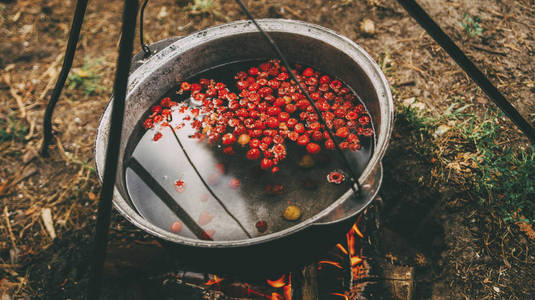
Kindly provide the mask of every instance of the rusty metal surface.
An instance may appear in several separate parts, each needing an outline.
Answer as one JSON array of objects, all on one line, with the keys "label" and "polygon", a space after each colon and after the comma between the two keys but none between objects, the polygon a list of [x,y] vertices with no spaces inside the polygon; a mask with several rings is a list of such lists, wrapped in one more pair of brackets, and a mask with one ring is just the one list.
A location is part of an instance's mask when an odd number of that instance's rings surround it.
[{"label": "rusty metal surface", "polygon": [[[358,213],[372,201],[380,186],[382,177],[381,160],[387,147],[391,131],[393,116],[393,104],[388,83],[377,65],[365,51],[350,40],[322,27],[302,22],[286,20],[265,19],[259,21],[262,27],[272,35],[289,60],[313,66],[330,74],[334,74],[356,90],[365,103],[372,117],[376,134],[374,151],[369,162],[362,171],[359,181],[363,188],[363,197],[354,201],[351,190],[321,206],[321,210],[312,212],[299,223],[268,234],[247,239],[224,241],[203,241],[193,238],[179,236],[161,228],[138,214],[129,199],[125,185],[124,172],[119,172],[116,184],[114,204],[120,213],[131,222],[142,229],[156,236],[175,243],[198,247],[207,247],[212,248],[245,246],[270,241],[304,229],[313,224],[331,224],[348,218]],[[239,21],[204,30],[185,37],[173,43],[145,61],[130,76],[123,135],[121,146],[119,169],[125,170],[124,160],[133,152],[132,135],[139,131],[138,122],[148,108],[179,81],[214,66],[235,61],[272,58],[273,54],[249,21]],[[109,106],[103,115],[96,138],[95,153],[98,175],[102,175],[108,126],[110,111]],[[253,208],[259,203],[248,203]]]}]

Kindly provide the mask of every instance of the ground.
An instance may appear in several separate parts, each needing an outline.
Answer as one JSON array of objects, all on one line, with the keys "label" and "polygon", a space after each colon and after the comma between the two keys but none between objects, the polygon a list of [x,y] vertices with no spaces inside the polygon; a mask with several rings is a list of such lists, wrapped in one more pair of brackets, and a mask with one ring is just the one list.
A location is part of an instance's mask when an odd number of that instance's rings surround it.
[{"label": "ground", "polygon": [[[317,23],[345,35],[365,48],[379,63],[391,84],[396,106],[395,128],[390,148],[384,160],[385,178],[381,194],[384,202],[383,223],[386,228],[410,243],[418,255],[401,260],[393,248],[392,263],[416,265],[416,299],[535,299],[535,233],[530,225],[535,219],[533,204],[535,175],[533,152],[527,140],[453,61],[394,1],[376,0],[298,1],[246,1],[255,17],[288,18]],[[0,196],[2,210],[0,220],[0,296],[18,298],[52,298],[60,292],[72,298],[79,297],[87,264],[86,255],[91,244],[100,184],[95,173],[92,147],[98,122],[111,93],[122,7],[120,1],[90,1],[73,69],[54,115],[55,142],[47,159],[39,156],[43,112],[61,66],[75,1],[5,1],[0,1],[0,102]],[[526,118],[533,123],[535,108],[535,36],[535,4],[534,0],[500,1],[420,0],[421,4],[452,38],[474,61]],[[237,6],[229,1],[151,0],[145,12],[145,38],[151,43],[170,36],[184,35],[209,26],[243,18]],[[139,243],[148,238],[114,213],[111,235],[112,241]],[[56,240],[52,239],[43,217],[50,209]]]}]

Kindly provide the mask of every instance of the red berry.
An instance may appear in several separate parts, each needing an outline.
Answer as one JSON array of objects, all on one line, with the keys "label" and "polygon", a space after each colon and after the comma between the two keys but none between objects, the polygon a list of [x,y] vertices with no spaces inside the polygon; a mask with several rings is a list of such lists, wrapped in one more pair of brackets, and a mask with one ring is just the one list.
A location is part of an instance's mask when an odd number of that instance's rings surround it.
[{"label": "red berry", "polygon": [[281,111],[280,107],[272,106],[273,107],[269,107],[267,110],[268,115],[275,116],[277,116]]},{"label": "red berry", "polygon": [[259,158],[261,153],[259,149],[255,148],[251,149],[247,152],[246,157],[250,160],[255,160]]},{"label": "red berry", "polygon": [[260,144],[260,141],[258,139],[254,138],[250,140],[249,145],[252,148],[258,148]]},{"label": "red berry", "polygon": [[286,123],[289,129],[290,128],[294,128],[295,126],[298,122],[295,118],[289,118],[287,122]]},{"label": "red berry", "polygon": [[358,119],[359,123],[363,126],[367,125],[370,121],[370,117],[367,115],[363,115]]},{"label": "red berry", "polygon": [[281,112],[278,116],[279,121],[281,122],[285,122],[290,119],[290,114],[287,112]]},{"label": "red berry", "polygon": [[163,136],[161,132],[157,132],[157,134],[156,132],[153,138],[153,141],[157,141]]},{"label": "red berry", "polygon": [[294,126],[294,131],[300,134],[304,132],[305,130],[305,128],[303,124],[299,123]]},{"label": "red berry", "polygon": [[201,212],[199,216],[198,221],[197,223],[201,226],[207,225],[208,224],[212,221],[213,217],[212,215],[207,212],[203,212],[205,211]]},{"label": "red berry", "polygon": [[348,128],[346,127],[341,127],[339,128],[338,128],[336,132],[336,136],[340,137],[341,138],[346,138],[349,134],[350,132]]},{"label": "red berry", "polygon": [[191,85],[187,82],[182,82],[180,86],[183,91],[189,91],[191,89]]},{"label": "red berry", "polygon": [[314,143],[308,143],[306,146],[307,151],[312,154],[316,154],[320,152],[321,148],[318,144]]},{"label": "red berry", "polygon": [[222,143],[225,145],[229,145],[233,144],[236,140],[236,137],[231,133],[226,133],[222,138]]},{"label": "red berry", "polygon": [[327,84],[331,81],[330,80],[329,76],[325,75],[323,76],[321,76],[320,79],[320,84]]},{"label": "red berry", "polygon": [[314,71],[313,69],[309,67],[310,68],[306,68],[303,72],[303,74],[302,72],[303,76],[309,77],[314,75]]},{"label": "red berry", "polygon": [[271,128],[275,128],[278,127],[279,123],[279,120],[278,119],[274,117],[270,117],[266,122],[266,125]]},{"label": "red berry", "polygon": [[271,171],[273,173],[275,173],[279,171],[279,167],[276,166],[272,168]]},{"label": "red berry", "polygon": [[302,146],[304,146],[308,144],[310,140],[309,141],[309,137],[305,135],[301,135],[297,140],[297,143]]},{"label": "red berry", "polygon": [[268,169],[272,167],[273,165],[273,160],[267,158],[263,158],[265,159],[262,159],[261,164],[261,168],[265,170],[266,169]]},{"label": "red berry", "polygon": [[293,141],[295,141],[299,138],[299,134],[297,132],[293,131],[288,134],[288,138]]},{"label": "red berry", "polygon": [[203,88],[202,87],[201,85],[197,83],[193,83],[193,85],[192,83],[190,89],[193,93],[195,91],[199,91]]},{"label": "red berry", "polygon": [[325,141],[325,148],[329,150],[331,150],[335,148],[335,145],[333,140],[331,139],[329,139]]},{"label": "red berry", "polygon": [[258,74],[259,73],[259,69],[255,67],[253,67],[248,70],[249,75],[254,76]]},{"label": "red berry", "polygon": [[240,181],[236,178],[232,178],[229,182],[229,187],[233,189],[236,189],[240,187]]},{"label": "red berry", "polygon": [[145,129],[153,128],[154,127],[153,120],[151,118],[147,118],[144,122],[143,125]]},{"label": "red berry", "polygon": [[312,139],[315,141],[319,141],[323,139],[323,137],[324,137],[322,132],[317,130],[312,133]]},{"label": "red berry", "polygon": [[182,223],[180,221],[176,221],[172,223],[170,227],[170,230],[175,233],[179,233],[180,232],[182,227]]},{"label": "red berry", "polygon": [[235,153],[235,152],[232,146],[227,146],[229,147],[225,147],[223,150],[224,154],[229,155],[234,155]]},{"label": "red berry", "polygon": [[265,221],[258,221],[255,225],[255,226],[260,233],[262,233],[266,231],[267,229],[267,222]]}]

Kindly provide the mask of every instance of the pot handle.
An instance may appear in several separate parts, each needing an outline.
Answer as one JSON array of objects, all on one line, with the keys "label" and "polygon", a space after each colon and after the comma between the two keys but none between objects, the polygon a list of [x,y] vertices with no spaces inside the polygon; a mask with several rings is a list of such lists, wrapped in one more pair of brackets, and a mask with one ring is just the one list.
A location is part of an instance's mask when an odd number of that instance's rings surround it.
[{"label": "pot handle", "polygon": [[375,169],[368,177],[367,181],[361,184],[361,196],[358,200],[351,196],[328,214],[312,224],[316,226],[326,226],[345,221],[357,215],[367,207],[368,207],[375,198],[381,185],[383,177],[383,172],[382,163],[379,163]]}]

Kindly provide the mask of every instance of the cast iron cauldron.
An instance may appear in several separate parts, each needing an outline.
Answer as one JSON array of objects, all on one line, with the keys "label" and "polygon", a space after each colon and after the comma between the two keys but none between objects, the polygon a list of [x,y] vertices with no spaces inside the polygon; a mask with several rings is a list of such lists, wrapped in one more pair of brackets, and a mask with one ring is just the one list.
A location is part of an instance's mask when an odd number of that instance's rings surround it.
[{"label": "cast iron cauldron", "polygon": [[[201,267],[205,266],[212,270],[240,271],[249,269],[278,270],[312,259],[316,253],[320,253],[342,238],[354,221],[354,217],[371,203],[378,191],[382,178],[381,160],[387,148],[392,128],[393,114],[393,103],[389,85],[379,67],[363,49],[350,40],[328,29],[304,22],[276,19],[257,20],[262,28],[270,34],[290,61],[312,66],[337,77],[356,90],[371,115],[375,132],[373,151],[369,160],[361,169],[359,180],[361,191],[357,200],[350,189],[341,196],[326,203],[321,210],[281,230],[250,238],[210,241],[178,235],[156,225],[143,215],[131,200],[126,187],[125,170],[134,146],[130,138],[140,130],[140,120],[153,103],[179,82],[210,68],[236,61],[274,58],[274,53],[250,21],[238,21],[206,29],[178,39],[169,39],[156,44],[158,52],[145,61],[133,61],[138,66],[131,74],[129,80],[122,137],[120,144],[120,159],[114,194],[114,205],[125,218],[141,229],[167,242],[186,261]],[[109,105],[102,117],[97,134],[95,148],[96,166],[100,179],[103,175],[111,109]],[[255,211],[261,205],[252,201],[244,205]],[[301,206],[306,208],[308,199],[302,198]]]}]

